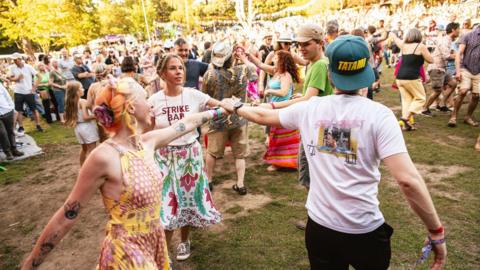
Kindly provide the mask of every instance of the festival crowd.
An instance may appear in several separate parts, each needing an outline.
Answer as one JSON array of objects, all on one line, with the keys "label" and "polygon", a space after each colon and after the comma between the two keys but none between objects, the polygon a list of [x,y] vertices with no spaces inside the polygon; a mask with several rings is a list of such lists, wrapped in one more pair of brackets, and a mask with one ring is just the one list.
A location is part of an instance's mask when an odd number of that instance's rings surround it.
[{"label": "festival crowd", "polygon": [[[409,156],[402,133],[417,130],[415,117],[428,117],[435,113],[451,115],[446,125],[455,128],[462,104],[467,97],[468,107],[463,119],[466,126],[479,127],[473,115],[478,103],[480,91],[480,26],[465,15],[470,13],[461,4],[427,9],[415,5],[408,12],[425,14],[414,19],[404,10],[397,10],[388,17],[388,9],[377,8],[368,12],[350,10],[350,19],[342,11],[323,18],[284,20],[266,25],[256,24],[250,32],[243,34],[230,30],[184,36],[180,35],[175,39],[142,44],[129,50],[124,46],[109,46],[95,50],[85,48],[81,53],[64,49],[51,55],[45,54],[34,59],[15,52],[0,68],[0,143],[7,160],[24,155],[17,149],[15,137],[24,135],[24,119],[32,118],[38,132],[44,132],[39,119],[44,118],[47,123],[58,121],[74,130],[81,148],[79,159],[81,167],[77,181],[66,201],[53,216],[21,269],[35,269],[73,225],[96,189],[100,189],[109,217],[98,265],[99,269],[172,269],[172,257],[181,262],[191,256],[190,230],[220,223],[223,217],[213,202],[213,181],[216,161],[223,158],[226,146],[231,146],[237,179],[232,189],[241,196],[248,194],[245,174],[249,143],[248,122],[265,125],[266,148],[264,159],[268,171],[299,170],[299,182],[308,192],[306,207],[309,215],[295,225],[304,231],[311,269],[348,269],[349,264],[356,269],[388,269],[391,257],[390,240],[393,230],[385,221],[378,205],[379,163],[383,162],[397,181],[409,204],[425,225],[428,238],[419,262],[427,260],[429,251],[434,251],[433,269],[442,269],[446,259],[445,232],[423,180]],[[382,69],[395,68],[395,78],[391,86],[400,93],[401,111],[398,120],[390,109],[373,100],[381,88]],[[181,242],[176,248],[171,246],[174,230],[180,230]],[[480,150],[480,139],[475,149]]]}]

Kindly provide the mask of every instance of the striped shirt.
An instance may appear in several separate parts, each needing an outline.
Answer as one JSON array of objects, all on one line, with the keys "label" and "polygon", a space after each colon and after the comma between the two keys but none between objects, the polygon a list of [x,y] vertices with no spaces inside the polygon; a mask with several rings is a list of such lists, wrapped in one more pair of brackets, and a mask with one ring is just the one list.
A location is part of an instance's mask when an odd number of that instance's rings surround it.
[{"label": "striped shirt", "polygon": [[480,60],[479,62],[480,56],[480,26],[477,26],[474,30],[467,34],[462,37],[460,43],[466,45],[463,57],[461,67],[466,69],[474,75],[480,74]]}]

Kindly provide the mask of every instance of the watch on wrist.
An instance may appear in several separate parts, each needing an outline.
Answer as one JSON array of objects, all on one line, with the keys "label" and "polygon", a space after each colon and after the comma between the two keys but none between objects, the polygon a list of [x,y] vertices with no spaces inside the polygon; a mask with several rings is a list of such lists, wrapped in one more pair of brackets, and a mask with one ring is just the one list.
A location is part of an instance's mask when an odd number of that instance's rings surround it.
[{"label": "watch on wrist", "polygon": [[243,106],[245,104],[240,101],[238,101],[233,105],[234,109],[234,113],[237,114],[237,110]]}]

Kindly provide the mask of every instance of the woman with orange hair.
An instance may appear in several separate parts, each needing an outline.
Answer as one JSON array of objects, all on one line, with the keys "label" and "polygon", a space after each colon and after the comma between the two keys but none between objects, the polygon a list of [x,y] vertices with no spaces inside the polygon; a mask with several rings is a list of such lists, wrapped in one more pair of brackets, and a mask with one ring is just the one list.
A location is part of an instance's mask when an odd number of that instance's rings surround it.
[{"label": "woman with orange hair", "polygon": [[[221,216],[214,205],[205,169],[201,146],[197,139],[199,135],[196,129],[189,133],[172,141],[168,145],[157,150],[155,157],[160,170],[167,171],[162,192],[162,205],[160,213],[161,222],[165,229],[167,243],[170,247],[174,230],[181,228],[181,242],[177,248],[176,260],[186,260],[190,255],[190,244],[189,237],[190,227],[198,227],[202,228],[221,222]],[[181,58],[175,54],[168,54],[158,61],[157,72],[165,83],[165,88],[150,97],[149,101],[153,106],[155,118],[155,128],[164,128],[174,125],[180,120],[190,115],[203,111],[207,106],[211,107],[218,106],[220,102],[195,89],[183,87],[185,80],[185,67]]]},{"label": "woman with orange hair", "polygon": [[156,169],[153,158],[155,150],[168,144],[175,139],[190,132],[200,125],[226,112],[218,109],[190,115],[168,127],[144,133],[142,131],[148,130],[151,124],[151,106],[147,103],[145,90],[131,78],[124,78],[104,89],[96,99],[97,107],[94,112],[101,125],[111,134],[111,138],[100,145],[91,153],[80,170],[77,181],[64,205],[57,210],[39,237],[33,250],[22,265],[22,269],[36,269],[49,253],[72,227],[80,214],[98,188],[101,192],[105,207],[109,213],[109,219],[97,269],[170,269],[164,233],[159,217],[160,209],[160,196],[164,175]]}]

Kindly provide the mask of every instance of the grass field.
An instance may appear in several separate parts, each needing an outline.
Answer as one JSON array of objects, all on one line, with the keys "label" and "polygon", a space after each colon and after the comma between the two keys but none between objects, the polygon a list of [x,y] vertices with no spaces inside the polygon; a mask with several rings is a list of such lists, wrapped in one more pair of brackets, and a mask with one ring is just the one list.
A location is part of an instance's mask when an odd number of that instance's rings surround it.
[{"label": "grass field", "polygon": [[[192,242],[192,256],[188,264],[190,269],[309,269],[305,247],[303,231],[297,230],[293,224],[297,220],[307,218],[304,206],[306,198],[306,191],[298,185],[296,172],[284,172],[266,173],[266,166],[261,161],[261,152],[249,158],[246,176],[246,184],[251,194],[261,194],[269,197],[273,200],[263,207],[249,212],[248,215],[225,221],[225,230],[198,230],[193,233]],[[416,117],[419,128],[416,132],[404,133],[410,154],[426,181],[440,216],[446,228],[449,255],[446,269],[480,269],[480,153],[474,151],[473,147],[480,129],[466,126],[460,122],[457,128],[447,128],[448,114],[437,113],[434,117],[428,118]],[[419,220],[409,208],[398,187],[392,178],[384,171],[380,187],[381,208],[387,221],[395,230],[392,240],[392,258],[391,269],[413,269],[413,265],[419,254],[426,232]],[[41,168],[40,164],[63,150],[55,145],[68,145],[76,142],[71,130],[58,125],[53,125],[44,133],[31,133],[39,144],[47,149],[56,149],[44,155],[20,162],[3,164],[9,170],[0,173],[0,190],[8,185],[16,185],[27,173]],[[383,77],[383,87],[381,92],[375,96],[376,100],[392,108],[398,114],[400,102],[398,92],[390,89],[391,79],[391,70],[387,69]],[[23,255],[16,247],[0,243],[0,269],[15,269]],[[260,143],[264,140],[260,127],[252,126],[251,139]],[[231,174],[217,175],[214,180],[217,185],[236,178]],[[237,213],[244,207],[240,204],[227,209],[227,213]],[[235,200],[237,195],[231,193],[231,200]],[[459,121],[463,116],[465,111],[461,111]],[[417,269],[427,269],[426,264]],[[480,116],[477,109],[476,115],[479,120]],[[78,159],[72,156],[67,158]]]}]

